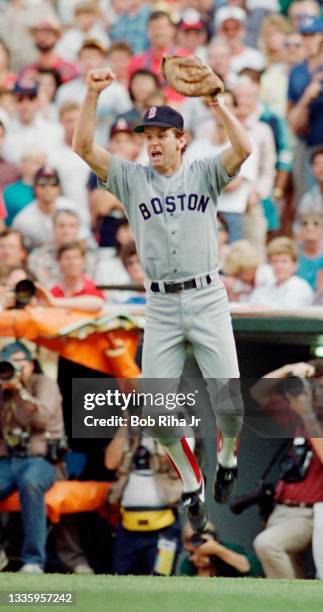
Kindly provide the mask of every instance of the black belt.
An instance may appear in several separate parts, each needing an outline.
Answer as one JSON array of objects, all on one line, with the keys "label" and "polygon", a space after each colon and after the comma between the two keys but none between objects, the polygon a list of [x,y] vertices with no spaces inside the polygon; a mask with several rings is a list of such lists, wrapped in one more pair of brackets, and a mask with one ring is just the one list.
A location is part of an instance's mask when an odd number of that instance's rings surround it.
[{"label": "black belt", "polygon": [[313,507],[313,503],[298,502],[300,503],[289,501],[290,500],[279,501],[278,503],[285,505],[289,507],[296,507],[307,508],[311,508]]},{"label": "black belt", "polygon": [[[177,293],[181,291],[196,288],[199,286],[195,278],[186,281],[171,283],[163,282],[165,293]],[[154,292],[161,292],[160,290],[159,283],[155,282],[151,282],[150,289]],[[204,277],[200,277],[205,280],[208,286],[212,281],[211,277],[209,274]]]}]

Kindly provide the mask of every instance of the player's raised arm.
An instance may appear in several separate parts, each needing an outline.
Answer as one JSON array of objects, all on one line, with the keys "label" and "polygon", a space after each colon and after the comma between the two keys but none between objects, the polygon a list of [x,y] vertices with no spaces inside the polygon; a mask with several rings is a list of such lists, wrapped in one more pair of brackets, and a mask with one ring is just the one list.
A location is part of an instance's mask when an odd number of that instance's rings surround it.
[{"label": "player's raised arm", "polygon": [[252,151],[252,145],[247,133],[242,125],[229,108],[226,107],[223,99],[219,94],[214,102],[210,102],[210,106],[213,108],[215,116],[220,118],[225,130],[231,145],[220,154],[220,159],[229,176],[233,176],[237,172],[244,161],[248,158]]},{"label": "player's raised arm", "polygon": [[105,181],[107,177],[111,155],[109,152],[102,147],[94,144],[94,135],[96,123],[96,112],[99,95],[105,89],[112,83],[115,77],[111,70],[107,69],[99,69],[90,71],[87,76],[86,83],[87,88],[85,97],[80,110],[73,139],[73,149],[79,156],[85,160],[97,176]]}]

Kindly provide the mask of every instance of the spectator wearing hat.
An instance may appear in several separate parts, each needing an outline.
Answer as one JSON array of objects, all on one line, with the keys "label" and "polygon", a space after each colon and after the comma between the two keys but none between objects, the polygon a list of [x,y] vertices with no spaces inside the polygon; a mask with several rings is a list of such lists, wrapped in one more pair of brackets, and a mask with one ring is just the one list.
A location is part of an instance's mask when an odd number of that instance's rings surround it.
[{"label": "spectator wearing hat", "polygon": [[29,247],[34,248],[53,240],[53,215],[58,208],[70,208],[75,209],[75,204],[66,198],[60,195],[60,179],[56,169],[50,166],[43,166],[37,171],[34,181],[35,200],[33,201],[20,212],[16,216],[13,223],[13,227],[21,233],[26,241]]},{"label": "spectator wearing hat", "polygon": [[59,55],[56,51],[56,46],[61,34],[61,28],[58,20],[53,16],[49,16],[45,19],[37,20],[31,28],[31,31],[35,46],[39,54],[35,63],[26,66],[22,71],[21,75],[36,78],[37,71],[42,68],[50,68],[58,71],[62,83],[66,83],[76,77],[78,73],[76,64],[66,61],[65,57]]},{"label": "spectator wearing hat", "polygon": [[33,357],[26,345],[20,342],[15,342],[5,346],[0,355],[1,361],[10,361],[14,366],[14,375],[10,380],[1,382],[0,395],[1,406],[0,425],[0,498],[4,498],[13,491],[18,490],[20,499],[23,530],[24,535],[21,553],[22,566],[20,570],[25,573],[43,573],[46,559],[46,551],[47,523],[44,499],[45,493],[54,483],[57,478],[56,468],[48,453],[49,448],[48,439],[59,441],[64,437],[64,429],[61,402],[61,397],[57,383],[42,373],[36,373]]},{"label": "spectator wearing hat", "polygon": [[126,41],[130,46],[134,54],[139,54],[145,51],[149,46],[149,40],[147,36],[147,22],[151,12],[151,6],[143,0],[132,0],[127,2],[126,9],[117,19],[110,28],[109,35],[112,41]]},{"label": "spectator wearing hat", "polygon": [[[79,60],[80,76],[69,83],[62,86],[59,90],[57,96],[57,105],[59,109],[65,102],[72,102],[81,103],[86,91],[86,86],[85,82],[87,74],[91,70],[102,68],[106,60],[106,49],[100,42],[95,39],[86,39],[83,43],[78,55]],[[131,106],[129,95],[126,89],[119,83],[114,82],[108,90],[106,90],[100,95],[98,104],[96,134],[95,137],[97,143],[105,146],[107,141],[109,132],[111,125],[115,120],[119,114],[129,110]]]},{"label": "spectator wearing hat", "polygon": [[3,189],[5,186],[18,180],[20,176],[20,172],[19,168],[5,157],[4,150],[4,143],[6,131],[5,123],[0,120],[0,189]]},{"label": "spectator wearing hat", "polygon": [[28,147],[36,145],[47,153],[58,145],[62,137],[61,129],[59,125],[53,122],[46,121],[39,112],[38,99],[38,87],[37,82],[26,76],[18,79],[13,90],[15,98],[16,108],[16,114],[8,121],[4,144],[4,153],[9,160],[15,163],[20,163],[23,153]]},{"label": "spectator wearing hat", "polygon": [[259,50],[245,45],[246,27],[245,29],[246,17],[246,11],[237,6],[223,6],[216,11],[215,20],[216,33],[227,41],[231,51],[231,59],[230,66],[233,72],[237,74],[244,68],[248,67],[257,70],[262,70],[265,66],[265,61],[263,55]]},{"label": "spectator wearing hat", "polygon": [[57,43],[55,50],[58,55],[71,62],[77,62],[79,51],[84,41],[89,38],[93,38],[97,40],[104,46],[108,46],[109,39],[100,21],[100,13],[97,4],[92,1],[83,1],[77,3],[74,9],[74,21],[75,25],[65,31]]},{"label": "spectator wearing hat", "polygon": [[298,155],[294,165],[294,177],[297,201],[312,183],[308,166],[308,157],[313,147],[323,144],[323,95],[322,84],[323,80],[322,59],[323,19],[318,17],[308,17],[303,19],[299,27],[306,53],[306,58],[304,62],[293,67],[289,75],[288,92],[288,118],[291,129],[299,139]]},{"label": "spectator wearing hat", "polygon": [[3,193],[4,200],[7,212],[6,223],[7,226],[11,226],[16,215],[28,205],[34,198],[34,181],[35,175],[38,169],[46,163],[46,156],[43,150],[35,146],[30,146],[22,153],[21,164],[20,162],[21,175],[20,179],[6,186]]},{"label": "spectator wearing hat", "polygon": [[183,11],[182,15],[177,27],[177,37],[176,41],[179,47],[187,50],[189,54],[199,57],[201,61],[206,62],[207,56],[206,44],[207,40],[207,30],[206,25],[199,12],[192,8],[189,8]]},{"label": "spectator wearing hat", "polygon": [[47,18],[49,13],[53,14],[46,0],[41,3],[33,3],[33,5],[29,2],[18,0],[12,0],[8,2],[1,3],[0,36],[6,44],[11,54],[11,69],[16,73],[23,69],[27,65],[35,61],[37,57],[37,51],[34,45],[30,30],[30,24],[38,20]]},{"label": "spectator wearing hat", "polygon": [[90,226],[90,214],[88,202],[88,197],[87,184],[89,176],[89,170],[87,164],[77,156],[75,154],[72,149],[72,139],[79,111],[79,107],[78,103],[69,101],[65,103],[60,107],[59,114],[59,118],[64,134],[64,140],[49,156],[49,161],[52,166],[56,168],[60,176],[62,191],[66,197],[70,199],[78,205],[78,213],[83,224]]},{"label": "spectator wearing hat", "polygon": [[293,28],[298,31],[302,21],[308,18],[319,17],[320,15],[320,8],[318,0],[293,0],[289,3],[288,12],[288,16]]},{"label": "spectator wearing hat", "polygon": [[[122,203],[112,194],[99,188],[97,182],[97,177],[92,171],[88,183],[90,208],[91,212],[92,226],[96,231],[98,244],[102,247],[115,247],[116,243],[115,238],[115,234],[118,228],[120,221],[124,216],[124,208]],[[133,126],[121,116],[111,127],[109,144],[108,148],[111,153],[129,161],[135,161],[138,156],[139,151],[136,138],[133,132]],[[99,277],[101,278],[102,273],[100,269]],[[106,273],[103,277],[106,278]]]}]

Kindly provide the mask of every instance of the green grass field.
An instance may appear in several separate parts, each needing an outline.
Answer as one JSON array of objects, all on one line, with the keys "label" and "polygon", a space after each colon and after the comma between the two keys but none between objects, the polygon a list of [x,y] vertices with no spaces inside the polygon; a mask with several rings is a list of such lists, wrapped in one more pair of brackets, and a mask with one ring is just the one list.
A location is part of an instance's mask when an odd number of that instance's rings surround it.
[{"label": "green grass field", "polygon": [[48,592],[59,591],[76,591],[76,606],[58,605],[45,606],[39,605],[0,606],[0,612],[15,609],[24,610],[47,611],[55,609],[82,612],[174,612],[297,612],[323,612],[323,581],[275,581],[258,579],[180,578],[95,576],[80,576],[53,574],[35,576],[25,576],[14,573],[1,573],[0,578],[0,590],[29,592],[36,591]]}]

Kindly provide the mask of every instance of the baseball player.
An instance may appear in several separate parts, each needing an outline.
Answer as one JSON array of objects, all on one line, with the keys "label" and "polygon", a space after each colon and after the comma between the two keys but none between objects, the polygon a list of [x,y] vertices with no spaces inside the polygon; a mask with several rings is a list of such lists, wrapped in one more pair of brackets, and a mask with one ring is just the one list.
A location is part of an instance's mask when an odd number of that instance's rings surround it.
[{"label": "baseball player", "polygon": [[[182,157],[186,145],[182,115],[169,106],[153,106],[146,111],[141,125],[134,129],[144,134],[150,164],[146,166],[120,159],[93,143],[96,119],[96,109],[100,93],[112,84],[115,76],[108,68],[89,72],[87,79],[87,90],[80,112],[74,136],[73,150],[86,161],[99,178],[102,186],[111,192],[124,203],[126,214],[134,230],[137,248],[147,279],[148,302],[146,316],[142,369],[143,378],[179,379],[183,370],[186,341],[191,343],[195,356],[209,389],[212,379],[238,379],[239,373],[236,352],[225,288],[218,276],[216,207],[219,193],[237,173],[242,163],[251,154],[251,144],[241,124],[218,96],[211,103],[225,128],[231,145],[221,155],[188,163]],[[203,531],[207,521],[202,474],[186,438],[159,438],[181,476],[183,483],[183,504],[187,506],[190,521],[195,531]],[[214,491],[215,499],[220,502],[228,501],[237,475],[236,443],[242,424],[242,413],[220,411],[217,415],[218,445],[218,460]]]}]

